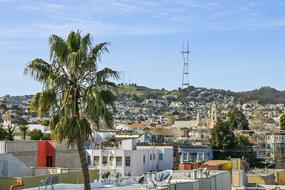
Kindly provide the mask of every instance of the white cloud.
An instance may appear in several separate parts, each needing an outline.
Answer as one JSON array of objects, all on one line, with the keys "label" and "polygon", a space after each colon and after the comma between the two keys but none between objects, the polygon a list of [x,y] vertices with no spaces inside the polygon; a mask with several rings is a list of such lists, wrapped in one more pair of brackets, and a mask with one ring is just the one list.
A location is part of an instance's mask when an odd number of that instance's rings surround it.
[{"label": "white cloud", "polygon": [[285,23],[284,18],[280,17],[272,17],[268,18],[263,14],[260,8],[263,5],[259,2],[248,2],[244,0],[231,2],[225,1],[197,0],[177,0],[179,1],[158,0],[154,1],[150,0],[139,1],[141,0],[107,0],[91,0],[83,1],[79,4],[72,1],[67,1],[61,4],[57,2],[43,2],[27,0],[25,1],[17,1],[13,0],[9,1],[4,0],[0,0],[0,3],[5,3],[20,16],[24,17],[26,12],[34,12],[35,18],[18,23],[13,23],[8,25],[2,24],[0,32],[1,36],[18,38],[21,37],[45,37],[51,33],[64,34],[71,30],[81,30],[85,32],[90,32],[94,31],[100,35],[146,35],[169,34],[187,32],[194,30],[261,30],[269,28],[284,27]]}]

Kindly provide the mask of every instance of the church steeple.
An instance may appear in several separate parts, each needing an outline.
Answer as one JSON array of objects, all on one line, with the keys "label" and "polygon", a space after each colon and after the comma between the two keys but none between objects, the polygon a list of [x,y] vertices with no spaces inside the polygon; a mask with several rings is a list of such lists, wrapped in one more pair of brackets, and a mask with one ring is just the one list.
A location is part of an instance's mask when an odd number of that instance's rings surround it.
[{"label": "church steeple", "polygon": [[209,128],[213,128],[217,121],[217,114],[218,116],[217,109],[217,104],[215,103],[213,103],[211,107],[210,119],[209,124]]}]

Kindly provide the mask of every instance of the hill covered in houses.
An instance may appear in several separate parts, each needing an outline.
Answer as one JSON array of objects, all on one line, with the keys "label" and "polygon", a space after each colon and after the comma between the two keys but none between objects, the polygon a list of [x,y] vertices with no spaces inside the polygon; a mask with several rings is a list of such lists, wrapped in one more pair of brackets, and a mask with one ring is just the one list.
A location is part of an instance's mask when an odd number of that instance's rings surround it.
[{"label": "hill covered in houses", "polygon": [[[242,108],[247,116],[250,116],[253,111],[260,107],[265,110],[265,114],[272,118],[277,118],[281,114],[285,112],[284,106],[285,100],[285,91],[280,91],[273,88],[267,87],[245,92],[236,92],[219,89],[211,89],[191,86],[185,89],[176,89],[172,90],[158,89],[154,89],[147,87],[134,84],[126,85],[120,84],[118,92],[118,98],[116,102],[116,107],[117,109],[114,115],[116,123],[125,122],[134,122],[141,121],[150,123],[167,124],[166,118],[172,117],[178,120],[192,120],[196,118],[198,112],[201,117],[208,117],[210,108],[213,102],[217,103],[220,115],[225,115],[231,108],[236,107]],[[7,95],[0,98],[0,109],[2,116],[5,111],[11,111],[14,124],[36,123],[40,123],[41,118],[37,118],[35,113],[29,113],[29,102],[33,95],[15,96],[11,96]]]},{"label": "hill covered in houses", "polygon": [[140,98],[160,98],[164,96],[176,96],[179,98],[181,98],[201,100],[201,99],[211,101],[215,101],[215,97],[225,96],[226,97],[234,97],[238,101],[242,103],[250,102],[255,101],[262,105],[269,104],[285,104],[285,91],[280,91],[274,88],[268,87],[263,87],[249,91],[237,92],[227,90],[206,88],[190,86],[188,88],[184,89],[165,90],[164,88],[160,89],[155,89],[143,86],[138,86],[133,84],[131,85],[120,85],[119,95],[123,95],[136,96]]}]

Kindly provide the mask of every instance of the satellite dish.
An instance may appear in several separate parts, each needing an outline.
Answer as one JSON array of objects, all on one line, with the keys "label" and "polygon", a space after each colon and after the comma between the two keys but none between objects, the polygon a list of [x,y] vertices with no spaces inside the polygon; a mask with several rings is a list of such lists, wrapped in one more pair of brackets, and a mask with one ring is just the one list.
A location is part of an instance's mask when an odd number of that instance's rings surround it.
[{"label": "satellite dish", "polygon": [[144,176],[143,176],[139,178],[138,181],[135,179],[134,180],[140,184],[143,184],[144,182]]},{"label": "satellite dish", "polygon": [[122,174],[119,172],[117,172],[115,177],[117,178],[117,179],[122,177]]},{"label": "satellite dish", "polygon": [[208,168],[204,168],[203,170],[203,174],[207,177],[211,176],[210,175],[210,170]]},{"label": "satellite dish", "polygon": [[106,173],[105,171],[102,175],[102,179],[108,179],[110,175],[110,172],[108,170]]},{"label": "satellite dish", "polygon": [[163,175],[161,175],[160,182],[167,180],[171,174],[170,171],[167,170],[160,173]]}]

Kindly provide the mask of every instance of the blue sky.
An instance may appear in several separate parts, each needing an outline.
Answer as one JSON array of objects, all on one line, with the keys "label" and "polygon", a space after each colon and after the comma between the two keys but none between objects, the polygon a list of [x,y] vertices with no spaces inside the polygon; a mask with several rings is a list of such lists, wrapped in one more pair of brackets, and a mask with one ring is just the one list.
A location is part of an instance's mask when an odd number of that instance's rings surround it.
[{"label": "blue sky", "polygon": [[[189,41],[191,51],[190,64],[190,84],[196,86],[227,89],[238,91],[249,90],[265,86],[271,86],[285,91],[285,0],[241,0],[237,1],[231,0],[178,0],[174,1],[170,0],[93,0],[77,1],[73,0],[59,1],[5,0],[0,0],[0,85],[0,95],[9,94],[15,95],[32,94],[40,90],[41,86],[30,78],[23,76],[23,71],[26,64],[34,58],[39,57],[48,60],[49,51],[48,44],[48,38],[50,34],[55,34],[65,37],[70,30],[80,30],[84,33],[92,33],[95,42],[110,41],[110,54],[105,54],[101,66],[108,66],[124,73],[125,82],[131,82],[155,88],[175,89],[181,86],[182,72],[182,56],[179,52],[181,51],[183,42]],[[122,82],[123,78],[118,82]]]}]

